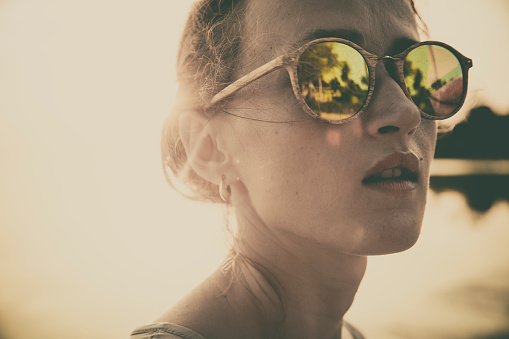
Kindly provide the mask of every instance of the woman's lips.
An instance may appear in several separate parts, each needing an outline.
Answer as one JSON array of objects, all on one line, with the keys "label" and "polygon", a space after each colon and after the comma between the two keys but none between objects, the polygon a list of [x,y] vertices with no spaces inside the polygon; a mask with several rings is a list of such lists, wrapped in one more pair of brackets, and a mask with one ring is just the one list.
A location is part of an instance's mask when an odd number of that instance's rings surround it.
[{"label": "woman's lips", "polygon": [[419,160],[413,153],[405,152],[394,152],[379,161],[370,169],[366,173],[362,183],[370,188],[384,191],[403,192],[413,191],[417,186],[419,179]]},{"label": "woman's lips", "polygon": [[413,191],[417,186],[417,181],[407,180],[388,179],[384,180],[369,182],[363,182],[363,184],[372,189],[375,189],[380,191],[393,192],[398,193],[396,192],[401,192],[401,193]]}]

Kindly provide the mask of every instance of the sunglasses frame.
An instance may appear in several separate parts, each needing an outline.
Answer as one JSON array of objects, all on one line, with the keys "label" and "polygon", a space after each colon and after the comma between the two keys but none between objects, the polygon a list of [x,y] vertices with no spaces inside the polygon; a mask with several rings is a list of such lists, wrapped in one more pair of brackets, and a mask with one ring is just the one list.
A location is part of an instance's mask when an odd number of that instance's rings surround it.
[{"label": "sunglasses frame", "polygon": [[[309,42],[293,52],[276,58],[235,81],[216,94],[204,108],[206,110],[223,100],[229,97],[258,79],[280,68],[284,68],[288,71],[295,96],[306,113],[312,117],[331,124],[343,124],[356,118],[362,114],[366,109],[372,97],[375,87],[375,70],[378,62],[386,60],[392,61],[396,68],[398,76],[398,83],[407,97],[413,102],[405,83],[403,69],[406,56],[413,50],[418,47],[425,45],[433,45],[440,46],[448,50],[455,55],[461,65],[463,77],[463,90],[461,99],[455,110],[446,115],[438,116],[433,116],[424,112],[416,106],[419,110],[422,117],[432,120],[442,120],[451,117],[461,109],[465,100],[468,87],[468,71],[473,65],[472,60],[463,55],[452,47],[442,42],[434,41],[426,41],[417,43],[406,49],[402,52],[392,56],[378,56],[368,52],[361,47],[351,41],[340,38],[321,38]],[[337,120],[331,120],[322,117],[311,109],[307,104],[300,90],[298,82],[297,68],[300,57],[305,50],[314,45],[322,42],[336,42],[350,46],[359,52],[364,59],[368,69],[369,79],[369,84],[367,96],[363,104],[359,110],[348,118]]]}]

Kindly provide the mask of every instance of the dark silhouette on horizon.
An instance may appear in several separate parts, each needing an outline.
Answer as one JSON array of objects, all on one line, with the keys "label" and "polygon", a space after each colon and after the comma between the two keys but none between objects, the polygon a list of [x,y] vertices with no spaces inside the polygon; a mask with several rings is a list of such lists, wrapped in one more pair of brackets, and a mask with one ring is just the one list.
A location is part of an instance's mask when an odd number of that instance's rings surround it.
[{"label": "dark silhouette on horizon", "polygon": [[450,134],[443,137],[438,140],[434,158],[486,159],[509,159],[509,115],[501,116],[494,114],[490,107],[482,106],[471,110],[466,122],[458,124]]},{"label": "dark silhouette on horizon", "polygon": [[[490,107],[482,106],[471,110],[466,122],[458,124],[453,131],[438,140],[434,158],[477,159],[509,159],[509,115],[501,116],[494,114]],[[474,210],[480,212],[487,212],[495,202],[501,200],[509,201],[509,173],[505,175],[479,175],[457,176],[432,176],[430,182],[431,189],[437,192],[452,190],[461,192],[465,195],[470,207]]]}]

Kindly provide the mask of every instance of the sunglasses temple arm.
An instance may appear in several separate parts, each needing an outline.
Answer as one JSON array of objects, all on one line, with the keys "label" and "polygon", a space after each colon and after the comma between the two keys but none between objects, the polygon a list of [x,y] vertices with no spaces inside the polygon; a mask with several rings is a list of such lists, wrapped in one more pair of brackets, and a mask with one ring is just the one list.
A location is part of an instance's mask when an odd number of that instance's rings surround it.
[{"label": "sunglasses temple arm", "polygon": [[203,107],[207,109],[213,106],[222,100],[234,94],[241,89],[245,87],[256,80],[262,77],[271,72],[284,66],[284,56],[281,56],[268,63],[256,69],[227,86],[213,97],[208,104]]}]

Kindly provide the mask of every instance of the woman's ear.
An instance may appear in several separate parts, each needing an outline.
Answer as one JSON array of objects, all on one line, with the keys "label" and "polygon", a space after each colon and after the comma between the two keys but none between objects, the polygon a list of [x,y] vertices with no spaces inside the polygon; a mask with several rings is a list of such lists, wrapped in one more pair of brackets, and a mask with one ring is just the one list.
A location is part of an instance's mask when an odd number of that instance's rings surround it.
[{"label": "woman's ear", "polygon": [[228,153],[218,147],[217,137],[215,132],[209,123],[209,120],[196,111],[188,111],[182,113],[179,119],[179,133],[187,155],[188,161],[192,169],[200,176],[207,181],[218,184],[222,175],[226,173],[231,167],[231,158]]}]

